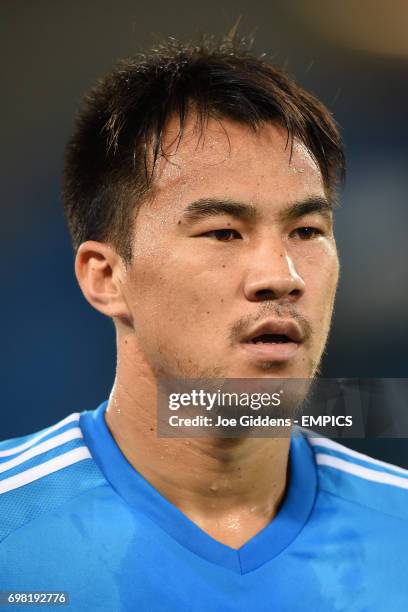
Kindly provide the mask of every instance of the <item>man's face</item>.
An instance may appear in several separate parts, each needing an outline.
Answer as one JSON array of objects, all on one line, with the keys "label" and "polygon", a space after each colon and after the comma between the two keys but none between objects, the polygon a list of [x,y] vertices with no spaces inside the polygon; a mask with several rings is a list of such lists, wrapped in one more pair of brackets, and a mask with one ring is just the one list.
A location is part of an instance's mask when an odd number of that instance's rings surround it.
[{"label": "man's face", "polygon": [[179,129],[176,120],[167,128],[165,143],[168,157],[159,159],[152,201],[142,205],[137,215],[133,239],[133,258],[126,277],[125,290],[139,347],[154,372],[159,376],[196,378],[221,377],[285,377],[308,378],[316,372],[328,336],[338,276],[339,264],[332,229],[332,218],[319,168],[303,145],[295,140],[291,160],[286,130],[268,123],[255,133],[249,127],[227,120],[210,120],[201,139],[194,130],[195,122],[191,120],[178,147],[174,141]]}]

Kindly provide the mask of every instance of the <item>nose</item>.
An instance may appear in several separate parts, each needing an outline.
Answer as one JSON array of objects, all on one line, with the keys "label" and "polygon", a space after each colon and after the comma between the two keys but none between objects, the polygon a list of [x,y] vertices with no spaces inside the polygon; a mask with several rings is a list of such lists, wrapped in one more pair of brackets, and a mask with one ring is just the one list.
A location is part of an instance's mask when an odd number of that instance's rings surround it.
[{"label": "nose", "polygon": [[244,283],[244,293],[246,298],[250,301],[264,301],[268,300],[295,301],[304,293],[305,287],[305,282],[296,270],[295,265],[283,244],[271,246],[262,248],[251,260],[251,264],[246,276]]}]

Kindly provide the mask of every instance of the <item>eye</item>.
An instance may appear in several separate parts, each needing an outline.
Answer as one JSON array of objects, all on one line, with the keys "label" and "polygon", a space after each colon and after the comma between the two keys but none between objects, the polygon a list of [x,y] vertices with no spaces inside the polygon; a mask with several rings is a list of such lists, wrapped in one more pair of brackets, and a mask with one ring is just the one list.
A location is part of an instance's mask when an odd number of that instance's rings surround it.
[{"label": "eye", "polygon": [[234,239],[242,239],[241,235],[237,231],[233,229],[226,228],[224,229],[212,230],[201,235],[207,237],[214,238],[218,241],[225,242],[231,241]]},{"label": "eye", "polygon": [[301,228],[297,228],[291,233],[294,234],[302,240],[309,240],[317,237],[322,235],[323,233],[321,230],[315,227],[299,227]]}]

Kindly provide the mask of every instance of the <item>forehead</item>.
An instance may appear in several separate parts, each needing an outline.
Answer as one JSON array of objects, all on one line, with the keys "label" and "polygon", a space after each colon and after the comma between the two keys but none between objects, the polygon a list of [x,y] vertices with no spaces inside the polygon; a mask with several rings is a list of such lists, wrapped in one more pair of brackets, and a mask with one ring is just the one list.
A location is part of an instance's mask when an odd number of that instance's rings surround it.
[{"label": "forehead", "polygon": [[182,139],[178,141],[179,123],[175,118],[168,123],[163,140],[164,156],[158,159],[153,189],[154,201],[158,205],[171,201],[173,209],[179,209],[193,200],[202,197],[220,197],[251,202],[257,205],[285,206],[291,201],[318,195],[324,196],[325,192],[320,169],[303,143],[294,138],[292,153],[285,128],[274,124],[265,124],[255,131],[248,126],[226,119],[219,120],[209,119],[201,133],[194,118],[190,117],[187,121]]}]

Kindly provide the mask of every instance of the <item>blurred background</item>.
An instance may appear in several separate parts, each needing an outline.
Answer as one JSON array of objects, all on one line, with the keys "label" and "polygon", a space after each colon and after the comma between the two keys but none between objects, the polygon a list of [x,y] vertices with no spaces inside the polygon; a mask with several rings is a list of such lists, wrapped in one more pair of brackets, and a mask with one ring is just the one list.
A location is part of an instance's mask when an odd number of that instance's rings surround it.
[{"label": "blurred background", "polygon": [[[333,328],[322,373],[327,377],[408,378],[408,300],[407,249],[408,139],[408,2],[311,0],[285,1],[209,0],[197,4],[184,1],[76,0],[55,2],[51,0],[2,0],[0,7],[2,74],[1,116],[3,120],[1,178],[3,288],[2,295],[2,321],[0,439],[23,435],[51,424],[71,412],[92,409],[108,396],[114,378],[115,352],[113,324],[88,306],[78,289],[73,271],[73,256],[63,217],[60,192],[63,151],[81,95],[98,77],[112,67],[118,57],[130,55],[155,42],[160,35],[187,38],[201,31],[217,34],[226,33],[241,14],[240,34],[256,31],[255,53],[267,52],[294,77],[326,103],[341,126],[347,150],[348,177],[335,223],[343,268]],[[350,440],[350,446],[408,468],[408,440]]]}]

